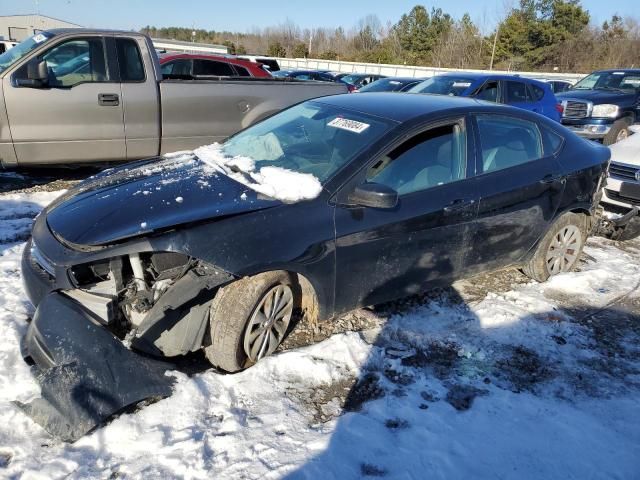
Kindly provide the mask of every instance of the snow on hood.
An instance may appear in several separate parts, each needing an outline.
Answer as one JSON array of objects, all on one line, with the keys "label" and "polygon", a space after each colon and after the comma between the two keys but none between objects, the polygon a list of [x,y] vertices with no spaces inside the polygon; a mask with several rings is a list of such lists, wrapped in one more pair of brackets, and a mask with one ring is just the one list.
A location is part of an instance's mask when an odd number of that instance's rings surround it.
[{"label": "snow on hood", "polygon": [[[293,203],[304,200],[314,199],[319,195],[322,189],[321,183],[314,175],[302,173],[279,167],[271,166],[266,166],[257,170],[254,159],[244,156],[236,156],[232,157],[225,154],[222,145],[217,143],[197,148],[193,153],[208,167],[211,172],[221,172],[238,182],[257,192],[287,203]],[[264,141],[269,143],[272,159],[278,158],[282,153],[279,143],[269,142],[268,138]]]},{"label": "snow on hood", "polygon": [[640,166],[640,125],[634,125],[629,127],[629,129],[633,134],[627,138],[609,146],[611,153],[611,161]]}]

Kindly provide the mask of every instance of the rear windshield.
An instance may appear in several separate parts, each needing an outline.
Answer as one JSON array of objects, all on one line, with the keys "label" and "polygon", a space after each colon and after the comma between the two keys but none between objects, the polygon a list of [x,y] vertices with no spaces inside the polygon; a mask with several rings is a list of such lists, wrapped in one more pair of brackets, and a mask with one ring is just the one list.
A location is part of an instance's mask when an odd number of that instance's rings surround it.
[{"label": "rear windshield", "polygon": [[391,79],[380,79],[369,84],[361,88],[359,92],[373,92],[394,91],[398,91],[402,89],[406,84],[411,82]]},{"label": "rear windshield", "polygon": [[52,38],[54,35],[48,32],[40,32],[24,41],[0,55],[0,73],[4,71],[32,51],[39,47],[43,43]]},{"label": "rear windshield", "polygon": [[435,76],[415,86],[408,91],[411,93],[424,93],[444,95],[454,96],[458,96],[464,93],[473,83],[473,79],[464,77],[444,76]]}]

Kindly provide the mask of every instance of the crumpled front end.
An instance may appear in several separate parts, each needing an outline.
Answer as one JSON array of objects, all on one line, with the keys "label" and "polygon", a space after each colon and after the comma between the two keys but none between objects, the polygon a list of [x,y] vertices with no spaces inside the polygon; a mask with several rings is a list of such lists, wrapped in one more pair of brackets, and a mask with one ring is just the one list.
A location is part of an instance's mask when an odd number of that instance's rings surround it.
[{"label": "crumpled front end", "polygon": [[35,365],[43,397],[20,407],[55,437],[68,441],[75,440],[118,413],[144,400],[162,398],[171,394],[172,378],[164,374],[175,366],[160,359],[184,355],[206,346],[210,303],[217,289],[234,278],[231,274],[181,253],[154,250],[148,243],[132,243],[85,254],[67,249],[47,235],[34,236],[27,244],[22,259],[23,277],[27,294],[37,308],[23,344],[25,358]]},{"label": "crumpled front end", "polygon": [[173,368],[171,364],[135,353],[127,348],[119,339],[98,323],[94,316],[75,301],[61,293],[50,293],[40,302],[23,343],[25,358],[36,366],[37,379],[41,387],[41,397],[26,404],[17,404],[20,408],[52,435],[66,441],[75,441],[116,414],[144,400],[166,397],[171,395],[174,379],[165,373]]}]

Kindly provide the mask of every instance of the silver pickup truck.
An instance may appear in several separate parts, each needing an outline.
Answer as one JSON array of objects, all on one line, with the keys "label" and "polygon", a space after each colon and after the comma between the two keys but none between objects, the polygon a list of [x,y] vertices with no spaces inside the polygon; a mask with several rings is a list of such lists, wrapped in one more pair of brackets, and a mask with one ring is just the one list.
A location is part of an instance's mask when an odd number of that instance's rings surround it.
[{"label": "silver pickup truck", "polygon": [[280,80],[218,78],[210,77],[191,80],[163,79],[155,50],[149,38],[139,33],[82,29],[60,29],[40,32],[0,56],[0,165],[7,168],[41,165],[133,160],[221,141],[234,133],[288,106],[310,98],[347,92],[346,86],[338,83],[308,82],[284,82]]}]

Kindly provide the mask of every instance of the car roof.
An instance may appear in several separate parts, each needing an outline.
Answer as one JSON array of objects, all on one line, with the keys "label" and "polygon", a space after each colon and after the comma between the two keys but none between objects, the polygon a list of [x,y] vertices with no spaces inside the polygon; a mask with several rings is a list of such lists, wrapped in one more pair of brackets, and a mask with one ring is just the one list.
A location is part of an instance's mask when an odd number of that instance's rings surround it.
[{"label": "car roof", "polygon": [[539,81],[528,77],[524,77],[519,75],[497,74],[488,73],[480,72],[466,72],[462,71],[460,72],[449,72],[437,75],[435,76],[447,76],[462,77],[470,79],[477,80],[489,78],[500,80],[517,80],[534,81]]},{"label": "car roof", "polygon": [[399,122],[406,122],[426,115],[457,108],[490,107],[500,110],[506,107],[488,102],[481,101],[467,97],[458,97],[424,94],[381,92],[370,92],[365,95],[345,94],[323,97],[315,101],[341,108],[349,109]]},{"label": "car roof", "polygon": [[213,60],[253,68],[255,69],[256,63],[243,59],[228,56],[212,54],[201,54],[179,53],[166,53],[159,56],[160,63],[162,64],[175,59],[194,59]]},{"label": "car roof", "polygon": [[381,81],[393,81],[410,82],[412,81],[421,82],[427,79],[419,77],[418,77],[385,77],[378,80]]},{"label": "car roof", "polygon": [[591,73],[606,73],[621,72],[635,74],[640,74],[640,69],[626,69],[623,68],[619,69],[612,69],[598,70]]}]

